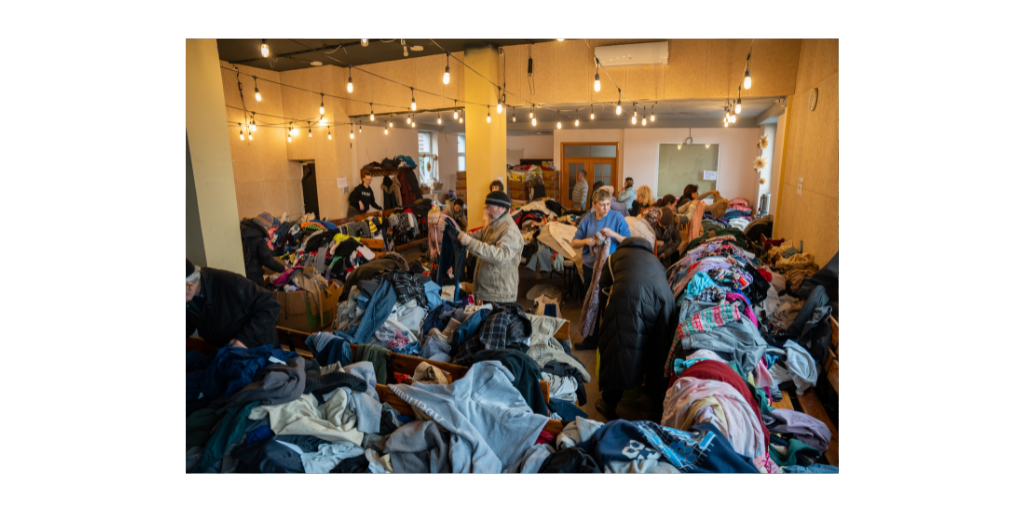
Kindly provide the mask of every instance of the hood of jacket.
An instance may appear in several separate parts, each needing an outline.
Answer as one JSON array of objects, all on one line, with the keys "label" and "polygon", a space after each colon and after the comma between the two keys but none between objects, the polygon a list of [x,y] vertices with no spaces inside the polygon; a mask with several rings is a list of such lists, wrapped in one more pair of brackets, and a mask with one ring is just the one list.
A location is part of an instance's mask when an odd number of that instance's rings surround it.
[{"label": "hood of jacket", "polygon": [[268,238],[269,234],[267,230],[258,224],[252,219],[245,219],[240,222],[241,237],[244,239],[249,238]]}]

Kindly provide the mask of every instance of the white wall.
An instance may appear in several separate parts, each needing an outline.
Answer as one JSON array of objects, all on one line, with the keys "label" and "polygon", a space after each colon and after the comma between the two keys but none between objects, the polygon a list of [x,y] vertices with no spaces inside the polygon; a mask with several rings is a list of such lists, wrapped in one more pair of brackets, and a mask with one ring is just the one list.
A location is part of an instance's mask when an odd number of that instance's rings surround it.
[{"label": "white wall", "polygon": [[[692,128],[693,144],[718,144],[720,150],[717,188],[724,198],[745,197],[755,204],[759,176],[754,170],[753,163],[758,151],[756,147],[761,128]],[[659,149],[660,144],[680,144],[692,133],[690,128],[659,129],[655,128],[624,129],[624,162],[620,178],[632,177],[636,187],[647,185],[657,192]],[[673,195],[682,194],[682,189]]]},{"label": "white wall", "polygon": [[549,160],[554,158],[554,136],[550,134],[545,135],[533,135],[507,136],[506,146],[507,150],[523,150],[523,159],[545,159]]},{"label": "white wall", "polygon": [[439,180],[443,183],[443,191],[456,190],[456,174],[458,170],[458,133],[442,133],[437,133],[437,140],[439,164]]},{"label": "white wall", "polygon": [[[750,198],[752,202],[751,206],[755,211],[761,195],[769,192],[770,190],[776,164],[774,156],[774,151],[776,146],[777,132],[777,123],[769,123],[761,126],[761,134],[768,137],[768,147],[760,152],[767,160],[767,165],[765,169],[762,169],[758,183],[757,197]],[[760,178],[765,179],[765,184],[760,184]]]}]

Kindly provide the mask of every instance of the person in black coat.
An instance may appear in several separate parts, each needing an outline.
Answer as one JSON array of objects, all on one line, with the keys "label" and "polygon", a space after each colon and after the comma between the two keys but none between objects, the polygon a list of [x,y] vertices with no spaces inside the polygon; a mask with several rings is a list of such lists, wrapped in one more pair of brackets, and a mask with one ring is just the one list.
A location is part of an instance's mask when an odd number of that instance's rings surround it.
[{"label": "person in black coat", "polygon": [[608,421],[616,418],[616,407],[624,392],[645,382],[656,409],[650,415],[659,417],[667,382],[663,376],[663,365],[670,349],[677,320],[674,295],[665,277],[665,268],[654,254],[649,242],[641,238],[627,238],[621,243],[605,265],[599,283],[602,293],[608,290],[608,300],[604,308],[597,342],[601,360],[600,365],[599,386],[603,397],[594,406]]},{"label": "person in black coat", "polygon": [[274,258],[272,252],[267,243],[269,236],[268,230],[253,219],[244,219],[240,224],[243,254],[246,277],[263,288],[265,284],[263,266],[277,272],[282,272],[286,269],[283,264]]},{"label": "person in black coat", "polygon": [[209,268],[197,268],[187,259],[186,293],[187,297],[186,311],[187,337],[192,336],[198,329],[198,337],[217,347],[228,345],[249,348],[262,345],[279,346],[275,328],[281,306],[272,294],[239,274],[227,271]]}]

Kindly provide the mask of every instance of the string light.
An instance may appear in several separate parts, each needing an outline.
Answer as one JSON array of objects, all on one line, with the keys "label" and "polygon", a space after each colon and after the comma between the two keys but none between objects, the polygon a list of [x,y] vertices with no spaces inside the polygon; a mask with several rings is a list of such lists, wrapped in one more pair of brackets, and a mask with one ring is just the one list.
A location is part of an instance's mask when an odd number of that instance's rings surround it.
[{"label": "string light", "polygon": [[[655,121],[655,117],[654,106],[652,106],[652,113],[650,117],[650,121],[653,123]],[[656,103],[655,104],[656,106]]]},{"label": "string light", "polygon": [[593,104],[592,103],[591,108],[590,119],[593,120],[595,119],[595,116],[593,108]]},{"label": "string light", "polygon": [[634,119],[633,123],[635,124],[635,119],[637,116],[637,112],[635,109],[635,101],[633,104],[632,116]]},{"label": "string light", "polygon": [[711,147],[710,146],[709,142],[708,144],[705,145],[706,147],[707,148]]},{"label": "string light", "polygon": [[557,129],[561,129],[562,128],[562,124],[560,120],[557,123]]},{"label": "string light", "polygon": [[738,114],[741,112],[742,106],[741,104],[742,100],[740,96],[741,93],[741,89],[738,85],[738,97],[737,102],[735,108],[735,113]]},{"label": "string light", "polygon": [[366,47],[368,46],[368,39],[361,39],[361,46]]},{"label": "string light", "polygon": [[516,122],[515,108],[513,107],[512,113],[513,113],[512,119],[513,123]]},{"label": "string light", "polygon": [[438,113],[437,124],[440,125],[442,124],[442,119],[439,111]]},{"label": "string light", "polygon": [[362,133],[361,124],[361,120],[358,126],[358,129],[359,133]]},{"label": "string light", "polygon": [[322,116],[325,112],[324,103],[324,95],[325,94],[321,93],[321,103],[319,111]]},{"label": "string light", "polygon": [[260,92],[259,94],[257,79],[258,78],[254,77],[255,93],[255,97],[258,102],[262,100]]},{"label": "string light", "polygon": [[489,123],[491,122],[491,117],[489,113],[489,106],[487,109],[487,119],[486,117],[487,123]]},{"label": "string light", "polygon": [[734,123],[736,122],[736,118],[735,114],[731,114],[729,117],[729,121],[730,123]]},{"label": "string light", "polygon": [[[459,118],[459,113],[457,108],[454,110],[454,119],[458,120]],[[453,101],[455,102],[455,105],[457,107],[457,99]]]},{"label": "string light", "polygon": [[328,139],[331,140],[332,140],[332,135],[329,129],[328,135]]},{"label": "string light", "polygon": [[595,92],[600,92],[601,88],[599,72],[599,59],[595,58],[595,63],[596,71],[595,75],[594,88]]},{"label": "string light", "polygon": [[389,128],[385,127],[384,134],[387,135],[388,135],[388,129]]},{"label": "string light", "polygon": [[252,133],[249,133],[248,138],[251,141],[253,138]]},{"label": "string light", "polygon": [[322,126],[326,126],[327,124],[327,120],[322,115],[319,120],[319,124]]},{"label": "string light", "polygon": [[244,141],[244,136],[242,127],[241,123],[238,123],[239,127],[239,132],[240,140]]},{"label": "string light", "polygon": [[459,120],[460,124],[464,124],[464,112],[463,115],[459,117]]},{"label": "string light", "polygon": [[531,106],[531,110],[529,114],[529,117],[532,118],[534,117],[534,109],[535,105],[533,106]]},{"label": "string light", "polygon": [[416,123],[414,119],[411,124],[411,127],[414,128],[416,127]]},{"label": "string light", "polygon": [[[497,102],[496,110],[499,115],[502,111],[502,101],[499,100],[498,104]],[[499,88],[499,95],[501,91],[501,88]]]},{"label": "string light", "polygon": [[265,58],[269,56],[269,48],[266,42],[266,39],[262,39],[261,50],[262,56]]},{"label": "string light", "polygon": [[751,57],[752,47],[752,42],[751,47],[748,53],[746,64],[745,76],[744,81],[743,87],[748,90],[750,89],[752,84],[750,72],[749,67]]},{"label": "string light", "polygon": [[532,122],[532,126],[537,126],[537,120],[534,116],[531,121]]},{"label": "string light", "polygon": [[446,51],[446,65],[443,77],[443,84],[448,85],[450,80],[450,75],[449,60],[450,54]]},{"label": "string light", "polygon": [[416,101],[414,97],[414,90],[411,86],[410,88],[412,97],[411,104],[411,110],[416,112],[417,108]]},{"label": "string light", "polygon": [[250,132],[255,132],[256,130],[255,118],[255,114],[253,114],[252,118],[249,124],[249,128]]},{"label": "string light", "polygon": [[292,138],[290,132],[287,138],[287,142],[291,143],[292,142]]},{"label": "string light", "polygon": [[575,123],[575,126],[578,127],[579,125],[579,120],[578,109],[577,112]]},{"label": "string light", "polygon": [[644,107],[644,112],[642,122],[642,126],[646,126],[647,124],[646,107]]},{"label": "string light", "polygon": [[616,108],[615,113],[616,111],[616,115],[621,115],[622,110],[621,105],[621,89],[618,89],[619,95],[619,99]]},{"label": "string light", "polygon": [[411,124],[412,121],[411,116],[407,117],[406,122],[407,124]]},{"label": "string light", "polygon": [[354,133],[351,127],[350,128],[350,139],[354,139]]},{"label": "string light", "polygon": [[375,119],[375,117],[373,112],[372,101],[370,104],[370,121],[374,121]]},{"label": "string light", "polygon": [[311,127],[308,127],[308,137],[311,138],[312,138],[312,134]]},{"label": "string light", "polygon": [[389,126],[393,128],[393,120],[389,120]]},{"label": "string light", "polygon": [[349,75],[348,79],[347,88],[348,93],[352,93],[353,91],[353,85],[351,73],[352,67],[353,66],[349,65]]}]

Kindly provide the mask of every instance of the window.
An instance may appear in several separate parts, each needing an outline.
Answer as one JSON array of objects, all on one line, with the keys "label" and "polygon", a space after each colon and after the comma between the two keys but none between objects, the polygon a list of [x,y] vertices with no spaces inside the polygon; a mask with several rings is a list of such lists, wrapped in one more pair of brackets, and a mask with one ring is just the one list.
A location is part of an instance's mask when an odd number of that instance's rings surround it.
[{"label": "window", "polygon": [[438,174],[437,163],[434,157],[436,153],[433,142],[434,138],[432,132],[418,132],[418,146],[419,156],[418,161],[420,180],[427,185],[431,185],[437,181]]},{"label": "window", "polygon": [[466,172],[466,145],[465,134],[458,134],[458,171],[462,172]]}]

